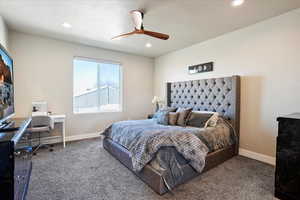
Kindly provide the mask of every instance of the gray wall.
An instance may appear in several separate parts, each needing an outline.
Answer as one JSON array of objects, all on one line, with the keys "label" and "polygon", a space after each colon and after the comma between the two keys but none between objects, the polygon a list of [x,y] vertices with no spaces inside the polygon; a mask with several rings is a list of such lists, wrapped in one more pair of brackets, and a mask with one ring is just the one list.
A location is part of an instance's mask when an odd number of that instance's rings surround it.
[{"label": "gray wall", "polygon": [[[222,36],[205,42],[196,44],[187,48],[173,52],[155,59],[155,71],[154,75],[155,95],[161,96],[165,96],[165,82],[227,76],[236,75],[242,75],[241,90],[241,148],[255,152],[271,156],[275,156],[277,129],[276,116],[296,112],[300,112],[300,55],[300,9],[285,14],[243,29]],[[215,61],[215,69],[213,72],[194,75],[188,75],[187,66],[204,62]]]},{"label": "gray wall", "polygon": [[[153,70],[154,60],[149,58],[96,48],[33,35],[10,31],[9,36],[11,53],[14,59],[15,79],[15,94],[16,116],[21,117],[30,115],[31,101],[36,101],[43,100],[48,102],[48,107],[53,113],[66,114],[67,118],[66,124],[67,128],[67,136],[89,133],[94,133],[107,127],[111,122],[129,119],[138,119],[145,118],[147,114],[152,112],[152,107],[151,100],[153,96]],[[123,72],[123,112],[80,114],[73,114],[73,56],[78,56],[98,59],[115,61],[122,64]]]}]

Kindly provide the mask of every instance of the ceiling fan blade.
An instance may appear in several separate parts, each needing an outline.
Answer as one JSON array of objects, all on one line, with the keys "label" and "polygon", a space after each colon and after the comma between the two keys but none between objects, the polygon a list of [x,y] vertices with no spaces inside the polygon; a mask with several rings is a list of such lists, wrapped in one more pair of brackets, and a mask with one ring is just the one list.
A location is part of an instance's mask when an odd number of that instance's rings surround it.
[{"label": "ceiling fan blade", "polygon": [[116,36],[112,38],[112,40],[117,39],[121,37],[123,37],[131,35],[136,34],[136,31],[132,31],[132,32],[127,33]]},{"label": "ceiling fan blade", "polygon": [[135,29],[141,30],[143,27],[143,15],[144,15],[142,11],[136,10],[131,11],[130,13],[132,17]]},{"label": "ceiling fan blade", "polygon": [[158,38],[164,40],[165,40],[169,39],[169,35],[161,33],[155,32],[144,30],[143,33],[144,34],[148,35],[152,37]]}]

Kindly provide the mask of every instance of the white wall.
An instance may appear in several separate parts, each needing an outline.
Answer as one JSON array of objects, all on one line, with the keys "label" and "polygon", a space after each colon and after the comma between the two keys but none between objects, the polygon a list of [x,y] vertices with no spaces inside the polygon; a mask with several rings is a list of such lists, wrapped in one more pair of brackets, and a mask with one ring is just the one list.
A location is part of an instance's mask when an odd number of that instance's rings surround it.
[{"label": "white wall", "polygon": [[2,16],[0,16],[0,44],[6,48],[7,50],[8,48],[8,34],[7,27],[4,20]]},{"label": "white wall", "polygon": [[[277,131],[277,127],[276,116],[296,112],[300,112],[300,9],[285,14],[254,25],[190,47],[164,55],[155,59],[154,86],[155,94],[161,96],[165,96],[165,82],[170,81],[188,80],[237,75],[242,75],[241,90],[241,147],[248,150],[264,154],[271,156],[275,156],[275,151]],[[187,66],[195,64],[204,63],[210,61],[215,61],[215,68],[214,72],[195,75],[188,75]]]},{"label": "white wall", "polygon": [[[93,133],[104,128],[114,121],[125,119],[134,119],[145,118],[152,110],[151,100],[153,96],[153,70],[154,60],[149,58],[96,48],[76,44],[22,33],[11,31],[9,34],[11,54],[14,60],[15,86],[15,95],[16,117],[29,116],[32,101],[40,100],[44,100],[48,102],[49,110],[55,113],[63,113],[67,115],[67,136],[88,133]],[[91,58],[102,59],[120,62],[123,68],[123,113],[118,113],[77,114],[72,113],[73,77],[73,56],[81,56]]]}]

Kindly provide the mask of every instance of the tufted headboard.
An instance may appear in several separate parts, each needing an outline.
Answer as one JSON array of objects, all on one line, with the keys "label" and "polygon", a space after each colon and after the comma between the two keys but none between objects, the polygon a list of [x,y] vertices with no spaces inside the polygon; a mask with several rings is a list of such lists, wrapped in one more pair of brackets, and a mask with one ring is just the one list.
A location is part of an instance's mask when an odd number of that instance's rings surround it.
[{"label": "tufted headboard", "polygon": [[210,111],[217,112],[228,120],[229,120],[233,127],[234,127],[237,134],[239,137],[240,117],[240,76],[233,76],[231,77],[227,77],[207,79],[178,82],[167,83],[167,105],[171,107],[184,107],[186,108],[193,107],[193,110]]}]

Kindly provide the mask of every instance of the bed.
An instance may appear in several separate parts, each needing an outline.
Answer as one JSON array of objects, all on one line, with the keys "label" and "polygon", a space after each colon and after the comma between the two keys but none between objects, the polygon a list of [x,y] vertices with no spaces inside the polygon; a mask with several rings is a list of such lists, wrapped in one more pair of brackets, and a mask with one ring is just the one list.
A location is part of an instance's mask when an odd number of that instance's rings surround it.
[{"label": "bed", "polygon": [[[166,84],[167,105],[171,107],[184,107],[186,108],[191,107],[195,110],[204,111],[210,111],[217,112],[230,123],[231,127],[234,129],[237,139],[235,143],[225,148],[219,149],[217,151],[209,152],[205,158],[205,166],[202,173],[222,163],[238,154],[239,145],[240,107],[240,76],[232,76],[230,77],[215,78],[178,82],[171,82]],[[169,190],[162,175],[158,170],[154,169],[152,165],[148,164],[141,171],[137,172],[133,170],[132,159],[131,153],[123,146],[114,141],[108,137],[103,138],[103,146],[106,150],[123,164],[148,185],[156,192],[161,195],[169,191]],[[194,178],[200,174],[190,165],[187,164],[182,166],[183,175],[180,180],[176,185],[177,186],[186,182]]]}]

